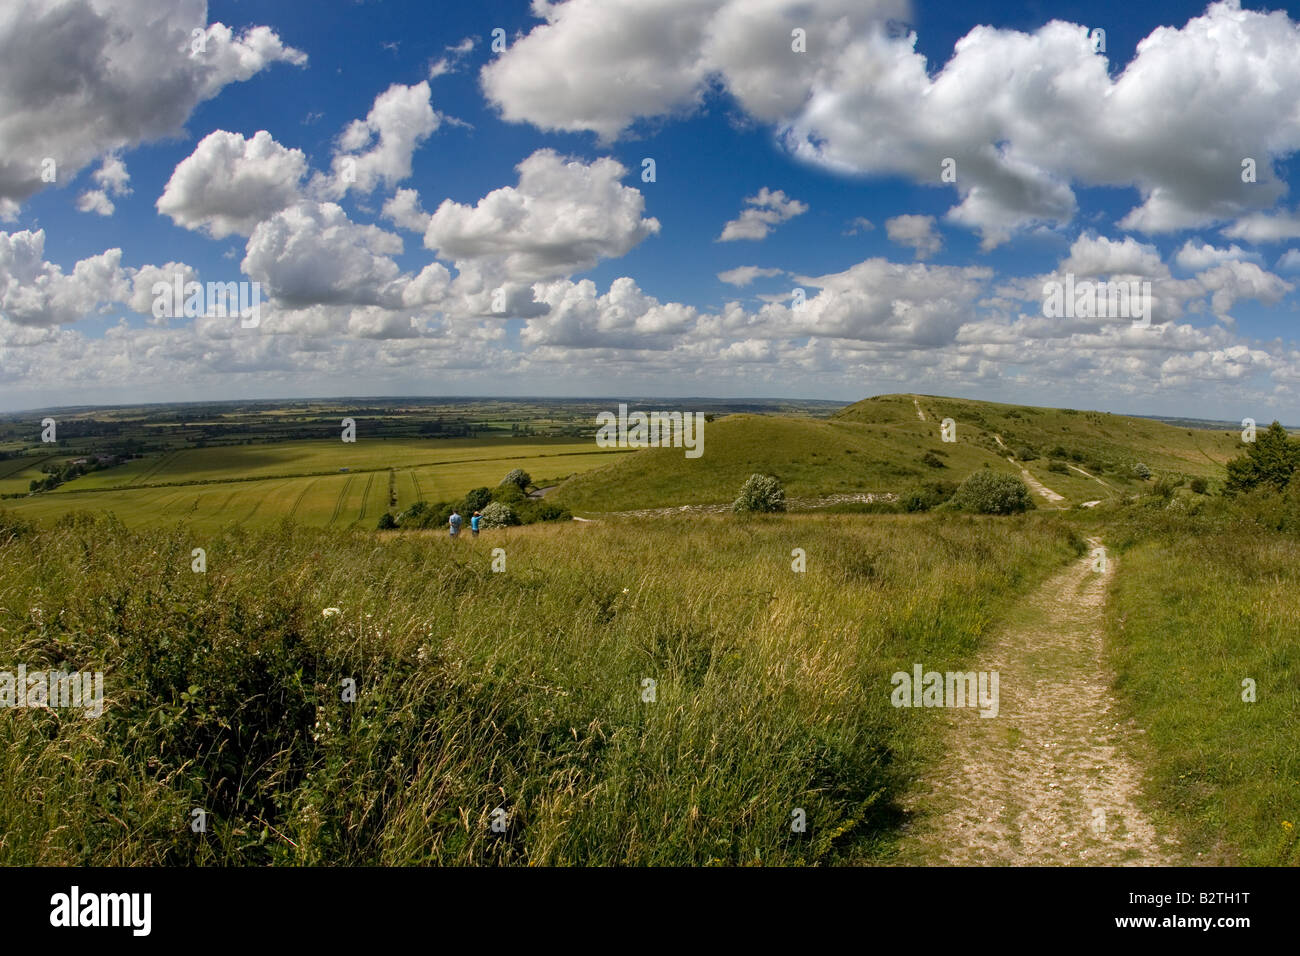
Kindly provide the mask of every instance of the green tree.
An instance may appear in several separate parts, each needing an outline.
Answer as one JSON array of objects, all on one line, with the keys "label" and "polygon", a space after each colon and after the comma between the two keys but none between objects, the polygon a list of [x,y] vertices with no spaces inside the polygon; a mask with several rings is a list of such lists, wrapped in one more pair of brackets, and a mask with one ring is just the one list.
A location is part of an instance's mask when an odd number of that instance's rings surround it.
[{"label": "green tree", "polygon": [[1245,454],[1228,462],[1225,490],[1229,495],[1251,490],[1262,485],[1270,485],[1279,490],[1286,488],[1293,474],[1300,465],[1300,442],[1290,438],[1279,422],[1275,421],[1264,432],[1257,434],[1255,442],[1248,445]]},{"label": "green tree", "polygon": [[531,476],[527,472],[517,468],[510,471],[501,482],[502,485],[511,484],[516,485],[521,491],[525,491],[532,482]]}]

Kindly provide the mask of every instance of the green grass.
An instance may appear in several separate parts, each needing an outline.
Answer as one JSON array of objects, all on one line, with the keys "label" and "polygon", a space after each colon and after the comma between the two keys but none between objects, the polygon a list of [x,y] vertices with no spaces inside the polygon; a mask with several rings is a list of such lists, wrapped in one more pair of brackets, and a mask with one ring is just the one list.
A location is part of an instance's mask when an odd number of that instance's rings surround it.
[{"label": "green grass", "polygon": [[[307,473],[329,460],[320,442],[288,442],[269,445],[176,451],[83,476],[49,493],[7,500],[3,505],[24,518],[49,522],[75,509],[111,512],[128,525],[140,527],[184,520],[197,529],[211,531],[240,520],[263,528],[290,516],[299,523],[319,527],[345,527],[355,522],[371,529],[388,506],[388,465],[379,468],[385,450],[393,451],[393,463],[410,458],[429,460],[442,456],[444,464],[400,470],[397,481],[399,510],[419,501],[455,500],[475,486],[495,487],[512,468],[520,467],[540,475],[544,470],[572,474],[602,465],[620,452],[594,451],[591,443],[558,442],[546,439],[505,442],[493,439],[417,443],[373,442],[358,455],[368,470],[260,479],[254,476],[284,469]],[[340,504],[343,487],[354,477],[348,497]],[[328,450],[347,449],[353,447],[336,441]],[[22,472],[22,491],[26,491],[29,467]],[[363,514],[361,494],[370,487]],[[154,487],[117,487],[134,483],[150,484]],[[216,475],[245,480],[217,481]]]},{"label": "green grass", "polygon": [[[921,481],[939,478],[959,481],[982,466],[1019,475],[1019,465],[1005,460],[1021,445],[1031,445],[1042,457],[1026,465],[1039,481],[1065,498],[1064,506],[1140,492],[1149,486],[1132,477],[1131,464],[1141,460],[1155,472],[1221,478],[1225,460],[1240,452],[1239,436],[1213,431],[1191,430],[1123,416],[910,395],[888,395],[852,404],[828,419],[734,414],[705,425],[703,456],[686,460],[682,449],[646,449],[574,478],[557,491],[558,500],[575,512],[590,513],[733,501],[745,479],[755,472],[777,475],[792,498],[859,492],[901,492]],[[1047,471],[1047,452],[1058,445],[1109,466],[1099,477],[1109,488],[1074,471],[1064,475]],[[956,422],[956,442],[942,442],[941,421],[950,417]],[[946,467],[933,469],[920,461],[926,451],[934,451]],[[926,421],[918,419],[914,398],[926,414]],[[1039,507],[1055,507],[1036,494]],[[1072,463],[1091,471],[1086,461]]]},{"label": "green grass", "polygon": [[[970,444],[941,442],[937,423],[922,423],[914,418],[878,426],[846,421],[734,414],[705,425],[704,453],[697,459],[686,459],[682,448],[643,449],[564,483],[556,492],[557,500],[574,511],[597,512],[733,501],[744,481],[754,472],[777,475],[789,497],[818,496],[840,493],[896,491],[922,480],[962,477],[987,462],[997,470],[1014,471],[1006,461]],[[920,462],[922,454],[933,449],[947,467],[932,468]]]},{"label": "green grass", "polygon": [[[968,659],[1006,607],[1082,547],[1062,519],[815,515],[531,526],[452,543],[440,532],[381,535],[294,528],[197,536],[192,528],[137,533],[102,519],[76,519],[10,540],[0,551],[0,667],[105,669],[108,708],[97,721],[63,711],[0,709],[0,862],[7,864],[804,864],[887,860],[900,818],[894,800],[937,744],[932,712],[890,707],[890,674],[920,661],[941,670]],[[493,835],[489,821],[497,806],[510,812],[509,831]],[[206,835],[188,829],[194,806],[210,813]],[[207,574],[190,571],[193,547],[207,549]],[[507,573],[490,571],[494,546],[507,551]],[[807,551],[808,572],[791,572],[791,550]],[[808,833],[790,832],[794,809],[807,812]],[[339,699],[345,678],[358,682],[356,704]],[[641,699],[645,678],[658,681],[654,703]]]},{"label": "green grass", "polygon": [[[1144,516],[1134,510],[1116,526],[1115,539],[1123,550],[1108,609],[1109,647],[1119,675],[1118,689],[1127,708],[1146,732],[1156,802],[1178,821],[1185,846],[1208,862],[1300,866],[1300,741],[1296,733],[1300,694],[1300,540],[1230,516],[1178,517]],[[1243,701],[1243,679],[1256,681],[1256,702]]]}]

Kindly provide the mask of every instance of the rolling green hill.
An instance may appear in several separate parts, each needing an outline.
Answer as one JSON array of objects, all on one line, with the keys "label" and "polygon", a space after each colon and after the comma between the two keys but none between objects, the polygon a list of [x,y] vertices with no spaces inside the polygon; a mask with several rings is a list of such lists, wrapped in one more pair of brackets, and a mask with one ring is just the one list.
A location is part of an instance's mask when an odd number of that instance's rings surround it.
[{"label": "rolling green hill", "polygon": [[[781,479],[790,498],[852,493],[897,493],[928,479],[959,480],[981,466],[1032,477],[1064,499],[1058,502],[1036,494],[1039,506],[1060,507],[1121,496],[1150,485],[1135,478],[1132,467],[1140,461],[1156,476],[1203,477],[1217,482],[1227,460],[1240,452],[1240,437],[1234,433],[1180,428],[1153,421],[1106,413],[1021,406],[920,395],[884,395],[852,404],[827,419],[740,414],[724,417],[706,426],[703,456],[688,460],[680,448],[643,449],[569,480],[556,491],[556,499],[573,510],[589,513],[729,502],[752,472],[772,474]],[[943,442],[939,427],[946,417],[956,424],[956,442]],[[932,451],[944,467],[932,467],[921,460]]]}]

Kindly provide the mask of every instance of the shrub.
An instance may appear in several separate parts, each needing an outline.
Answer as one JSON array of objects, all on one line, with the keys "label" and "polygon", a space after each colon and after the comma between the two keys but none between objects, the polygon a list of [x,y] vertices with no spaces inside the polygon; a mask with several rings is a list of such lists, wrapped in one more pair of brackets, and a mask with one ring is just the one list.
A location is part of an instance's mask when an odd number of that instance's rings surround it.
[{"label": "shrub", "polygon": [[740,490],[740,494],[733,504],[733,511],[737,513],[762,512],[782,512],[786,510],[784,490],[779,480],[773,476],[753,474],[746,481]]},{"label": "shrub", "polygon": [[1159,497],[1168,499],[1172,497],[1175,490],[1181,482],[1166,476],[1161,476],[1155,483],[1152,488],[1151,493]]},{"label": "shrub", "polygon": [[527,487],[531,484],[531,479],[530,475],[521,469],[516,468],[510,471],[501,482],[502,485],[514,485],[522,491],[526,491]]},{"label": "shrub", "polygon": [[927,451],[921,458],[922,463],[932,468],[942,468],[946,467],[945,463],[932,451]]},{"label": "shrub", "polygon": [[463,500],[463,510],[467,513],[471,514],[475,511],[481,511],[492,499],[492,490],[486,487],[479,487],[467,492]]},{"label": "shrub", "polygon": [[1278,490],[1285,488],[1290,481],[1292,475],[1300,465],[1300,442],[1288,437],[1287,431],[1275,420],[1266,430],[1256,436],[1256,441],[1248,446],[1245,454],[1228,462],[1225,490],[1229,495],[1252,490],[1262,485],[1269,485]]},{"label": "shrub", "polygon": [[1190,488],[1192,492],[1199,495],[1203,495],[1207,493],[1208,483],[1204,477],[1195,477],[1191,479]]},{"label": "shrub", "polygon": [[1051,458],[1062,459],[1068,457],[1068,453],[1064,447],[1059,444],[1048,452],[1048,456]]},{"label": "shrub", "polygon": [[1020,478],[1002,473],[981,470],[972,474],[964,480],[951,500],[953,506],[962,510],[983,514],[1010,514],[1023,512],[1034,507],[1028,489]]},{"label": "shrub", "polygon": [[377,526],[377,530],[388,530],[396,528],[397,524],[391,512],[384,512],[379,518]]},{"label": "shrub", "polygon": [[1132,471],[1135,476],[1141,480],[1148,480],[1151,476],[1151,471],[1145,464],[1140,462],[1133,465]]},{"label": "shrub", "polygon": [[1047,466],[1047,470],[1055,473],[1068,474],[1068,466],[1065,462],[1057,460],[1051,460]]},{"label": "shrub", "polygon": [[485,529],[491,529],[505,527],[519,524],[519,520],[514,510],[502,502],[495,501],[486,505],[481,511],[481,526]]},{"label": "shrub", "polygon": [[925,482],[903,494],[900,499],[900,503],[903,510],[910,513],[927,511],[949,500],[956,491],[958,486],[952,481],[941,481]]},{"label": "shrub", "polygon": [[[503,483],[491,491],[491,501],[511,506],[518,506],[527,502],[528,498],[524,491],[515,483]],[[478,510],[482,511],[481,506]]]},{"label": "shrub", "polygon": [[1015,449],[1015,454],[1018,459],[1025,462],[1037,460],[1039,456],[1030,446],[1020,446]]}]

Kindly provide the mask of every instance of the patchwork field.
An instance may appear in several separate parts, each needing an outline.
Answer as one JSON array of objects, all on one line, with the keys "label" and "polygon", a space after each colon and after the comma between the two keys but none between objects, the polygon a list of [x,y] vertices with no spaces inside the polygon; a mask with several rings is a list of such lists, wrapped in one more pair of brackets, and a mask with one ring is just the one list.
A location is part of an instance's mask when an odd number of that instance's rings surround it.
[{"label": "patchwork field", "polygon": [[[231,523],[265,526],[286,518],[315,527],[372,527],[384,511],[405,509],[416,501],[454,500],[473,487],[494,486],[513,468],[523,468],[537,479],[560,478],[601,466],[624,451],[595,449],[592,442],[484,438],[459,440],[293,442],[176,450],[91,473],[41,495],[5,500],[4,507],[28,519],[50,519],[77,509],[112,513],[129,526],[182,521],[198,529],[213,530]],[[28,482],[41,473],[35,465],[46,455],[7,462],[16,471],[4,491],[26,491]]]}]

